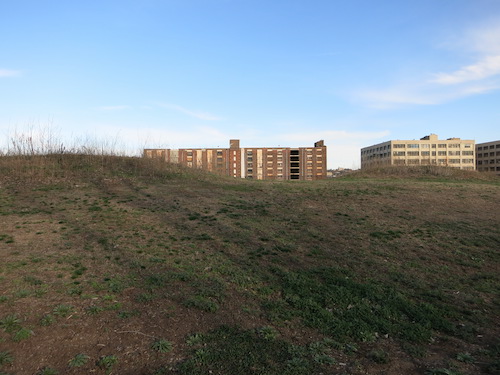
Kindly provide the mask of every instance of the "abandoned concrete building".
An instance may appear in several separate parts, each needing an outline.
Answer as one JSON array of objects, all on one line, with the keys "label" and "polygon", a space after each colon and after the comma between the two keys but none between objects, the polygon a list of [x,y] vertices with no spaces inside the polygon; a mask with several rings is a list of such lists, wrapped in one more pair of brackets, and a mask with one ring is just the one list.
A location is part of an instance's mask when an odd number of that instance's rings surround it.
[{"label": "abandoned concrete building", "polygon": [[500,140],[495,141],[476,144],[476,167],[478,171],[485,172],[495,172],[500,175]]},{"label": "abandoned concrete building", "polygon": [[439,140],[437,135],[431,134],[418,140],[393,140],[363,148],[361,150],[361,169],[386,165],[404,165],[408,166],[423,165],[432,165],[453,167],[468,170],[475,170],[475,140],[463,140],[459,138],[451,138],[444,140]]},{"label": "abandoned concrete building", "polygon": [[326,162],[326,147],[323,140],[316,142],[313,147],[300,147],[296,148],[286,147],[250,147],[240,148],[240,140],[232,139],[229,148],[183,149],[144,149],[144,157],[159,158],[170,163],[178,163],[185,166],[200,169],[226,176],[263,180],[317,180],[326,178],[327,167]]}]

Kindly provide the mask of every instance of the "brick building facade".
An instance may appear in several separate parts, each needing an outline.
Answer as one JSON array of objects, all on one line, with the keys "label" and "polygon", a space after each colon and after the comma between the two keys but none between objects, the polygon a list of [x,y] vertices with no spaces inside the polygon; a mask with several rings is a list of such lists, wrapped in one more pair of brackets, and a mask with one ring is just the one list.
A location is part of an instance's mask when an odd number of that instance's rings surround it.
[{"label": "brick building facade", "polygon": [[282,147],[258,148],[259,147],[240,148],[240,140],[230,140],[230,148],[190,149],[144,149],[144,157],[160,158],[171,163],[178,163],[188,167],[197,168],[222,175],[243,178],[249,178],[261,180],[316,180],[326,178],[327,167],[326,162],[326,147],[322,140],[315,143],[313,147],[300,147],[296,148]]}]

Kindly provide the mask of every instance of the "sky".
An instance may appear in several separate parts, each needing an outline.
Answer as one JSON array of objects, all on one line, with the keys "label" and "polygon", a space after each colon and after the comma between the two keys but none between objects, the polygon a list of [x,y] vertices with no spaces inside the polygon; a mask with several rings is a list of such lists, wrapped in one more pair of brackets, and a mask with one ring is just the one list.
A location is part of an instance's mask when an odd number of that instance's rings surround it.
[{"label": "sky", "polygon": [[328,168],[360,168],[360,148],[393,139],[418,139],[432,133],[444,139],[454,137],[484,142],[500,140],[500,0],[140,0],[94,0],[78,1],[0,0],[0,147],[6,151],[15,135],[50,131],[66,145],[86,142],[107,144],[138,156],[143,148],[196,148],[229,147],[229,139],[241,139],[241,147],[287,147],[310,146],[322,138],[328,148]]}]

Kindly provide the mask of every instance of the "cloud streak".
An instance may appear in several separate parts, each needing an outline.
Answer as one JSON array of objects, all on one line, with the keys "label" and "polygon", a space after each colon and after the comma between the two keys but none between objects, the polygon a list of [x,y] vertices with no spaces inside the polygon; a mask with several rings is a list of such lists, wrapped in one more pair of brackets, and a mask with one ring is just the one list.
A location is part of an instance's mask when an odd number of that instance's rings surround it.
[{"label": "cloud streak", "polygon": [[446,85],[458,84],[473,81],[482,80],[486,78],[500,74],[500,55],[495,56],[488,56],[477,62],[475,64],[464,67],[452,73],[441,73],[437,74],[435,79],[429,82]]},{"label": "cloud streak", "polygon": [[160,103],[159,106],[168,109],[176,111],[187,115],[191,117],[206,121],[217,121],[222,120],[222,118],[206,112],[197,111],[191,110],[181,106],[175,104],[167,103]]},{"label": "cloud streak", "polygon": [[131,108],[129,107],[131,106],[123,105],[115,105],[113,106],[101,106],[96,109],[98,109],[104,111],[119,111],[127,109]]},{"label": "cloud streak", "polygon": [[20,76],[21,74],[21,72],[16,70],[0,69],[0,78],[13,77]]},{"label": "cloud streak", "polygon": [[468,31],[462,38],[460,42],[455,42],[452,48],[470,52],[475,55],[475,59],[472,63],[447,72],[432,73],[426,77],[423,74],[420,80],[408,80],[389,87],[378,89],[364,89],[353,94],[354,99],[362,102],[369,107],[380,109],[389,109],[405,105],[436,105],[471,96],[489,93],[500,89],[500,27],[496,25]]}]

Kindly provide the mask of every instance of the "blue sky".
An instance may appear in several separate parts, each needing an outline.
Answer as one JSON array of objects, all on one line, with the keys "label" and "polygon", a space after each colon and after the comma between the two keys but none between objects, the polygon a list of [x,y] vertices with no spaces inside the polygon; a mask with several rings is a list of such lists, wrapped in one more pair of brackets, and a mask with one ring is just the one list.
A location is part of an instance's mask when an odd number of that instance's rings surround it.
[{"label": "blue sky", "polygon": [[241,139],[241,147],[260,146],[307,146],[322,138],[328,147],[328,167],[359,168],[359,148],[391,139],[418,139],[430,133],[438,134],[442,138],[457,137],[484,142],[500,139],[500,0],[265,0],[122,0],[52,1],[0,0],[0,128],[3,147],[13,135],[49,127],[67,144],[80,141],[112,143],[116,147],[137,152],[142,148],[227,147],[230,138]]}]

